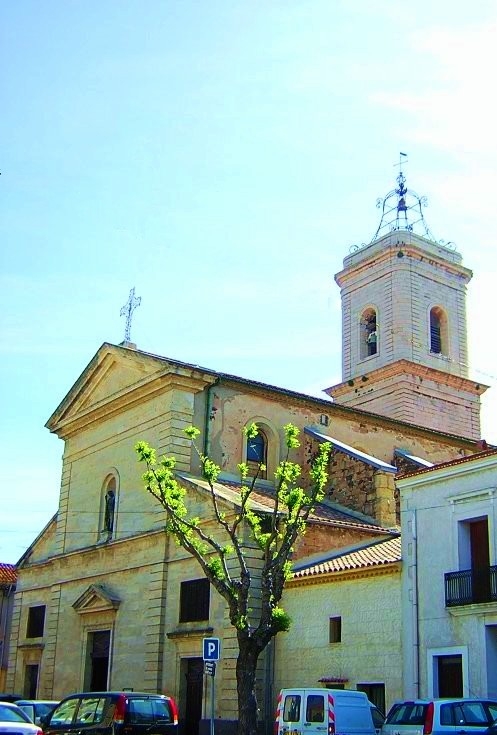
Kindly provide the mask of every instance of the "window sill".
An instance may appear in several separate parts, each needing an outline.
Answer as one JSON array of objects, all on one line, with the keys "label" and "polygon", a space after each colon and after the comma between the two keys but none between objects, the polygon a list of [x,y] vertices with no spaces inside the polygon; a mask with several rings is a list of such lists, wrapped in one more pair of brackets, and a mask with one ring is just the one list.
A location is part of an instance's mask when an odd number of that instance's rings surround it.
[{"label": "window sill", "polygon": [[442,353],[437,353],[430,350],[428,353],[430,357],[431,357],[447,362],[451,362],[451,358],[448,356]]},{"label": "window sill", "polygon": [[364,363],[375,359],[379,357],[379,352],[378,350],[375,354],[366,356],[359,359],[359,363]]},{"label": "window sill", "polygon": [[200,627],[183,628],[179,628],[169,632],[166,634],[169,639],[185,638],[198,636],[207,634],[211,635],[214,629],[210,626],[204,627]]},{"label": "window sill", "polygon": [[39,642],[28,642],[18,643],[18,648],[23,649],[30,649],[32,650],[37,649],[41,650],[45,648],[45,643],[41,641],[37,641]]}]

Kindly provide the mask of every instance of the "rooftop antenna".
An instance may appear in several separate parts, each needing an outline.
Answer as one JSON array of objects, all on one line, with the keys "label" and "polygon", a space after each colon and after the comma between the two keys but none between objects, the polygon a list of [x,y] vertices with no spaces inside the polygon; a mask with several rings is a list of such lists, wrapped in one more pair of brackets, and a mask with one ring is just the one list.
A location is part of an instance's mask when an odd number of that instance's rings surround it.
[{"label": "rooftop antenna", "polygon": [[127,303],[121,308],[120,315],[126,317],[124,342],[122,344],[131,343],[130,333],[131,327],[132,316],[135,309],[140,305],[141,301],[141,297],[135,297],[135,288],[133,287],[130,291]]}]

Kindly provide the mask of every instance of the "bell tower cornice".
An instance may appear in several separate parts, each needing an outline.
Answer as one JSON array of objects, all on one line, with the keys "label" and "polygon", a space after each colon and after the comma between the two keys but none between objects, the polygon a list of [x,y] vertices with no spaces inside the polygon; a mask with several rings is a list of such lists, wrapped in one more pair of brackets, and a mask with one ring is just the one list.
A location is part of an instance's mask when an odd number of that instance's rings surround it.
[{"label": "bell tower cornice", "polygon": [[392,232],[384,236],[379,240],[357,249],[344,259],[344,269],[335,275],[335,280],[340,287],[344,287],[360,278],[362,273],[370,268],[374,262],[375,267],[379,267],[383,264],[391,268],[396,267],[409,267],[409,259],[415,260],[428,266],[435,266],[465,283],[469,282],[473,275],[471,270],[462,265],[462,256],[456,251],[446,246],[432,242],[409,232]]}]

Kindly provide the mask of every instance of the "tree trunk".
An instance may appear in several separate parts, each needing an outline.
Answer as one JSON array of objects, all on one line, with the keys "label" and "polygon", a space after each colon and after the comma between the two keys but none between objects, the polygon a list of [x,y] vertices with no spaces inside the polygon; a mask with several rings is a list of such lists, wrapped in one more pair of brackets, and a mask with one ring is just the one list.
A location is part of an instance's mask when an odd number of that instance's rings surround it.
[{"label": "tree trunk", "polygon": [[238,735],[257,735],[258,711],[255,688],[256,680],[256,670],[258,658],[260,652],[254,642],[246,639],[242,641],[239,636],[239,652],[237,660],[236,669],[238,704]]}]

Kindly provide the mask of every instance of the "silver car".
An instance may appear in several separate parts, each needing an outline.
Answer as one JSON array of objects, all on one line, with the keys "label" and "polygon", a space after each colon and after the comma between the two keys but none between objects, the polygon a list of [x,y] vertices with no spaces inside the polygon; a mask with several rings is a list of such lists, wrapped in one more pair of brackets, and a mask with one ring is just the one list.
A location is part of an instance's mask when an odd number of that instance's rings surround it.
[{"label": "silver car", "polygon": [[484,699],[462,698],[445,699],[416,700],[397,702],[391,708],[381,729],[381,735],[445,735],[462,733],[471,734],[484,733],[491,723],[497,719],[497,701]]},{"label": "silver car", "polygon": [[26,714],[16,705],[12,703],[0,702],[0,735],[9,733],[9,735],[15,732],[18,735],[42,735],[42,731],[40,727],[34,724]]}]

